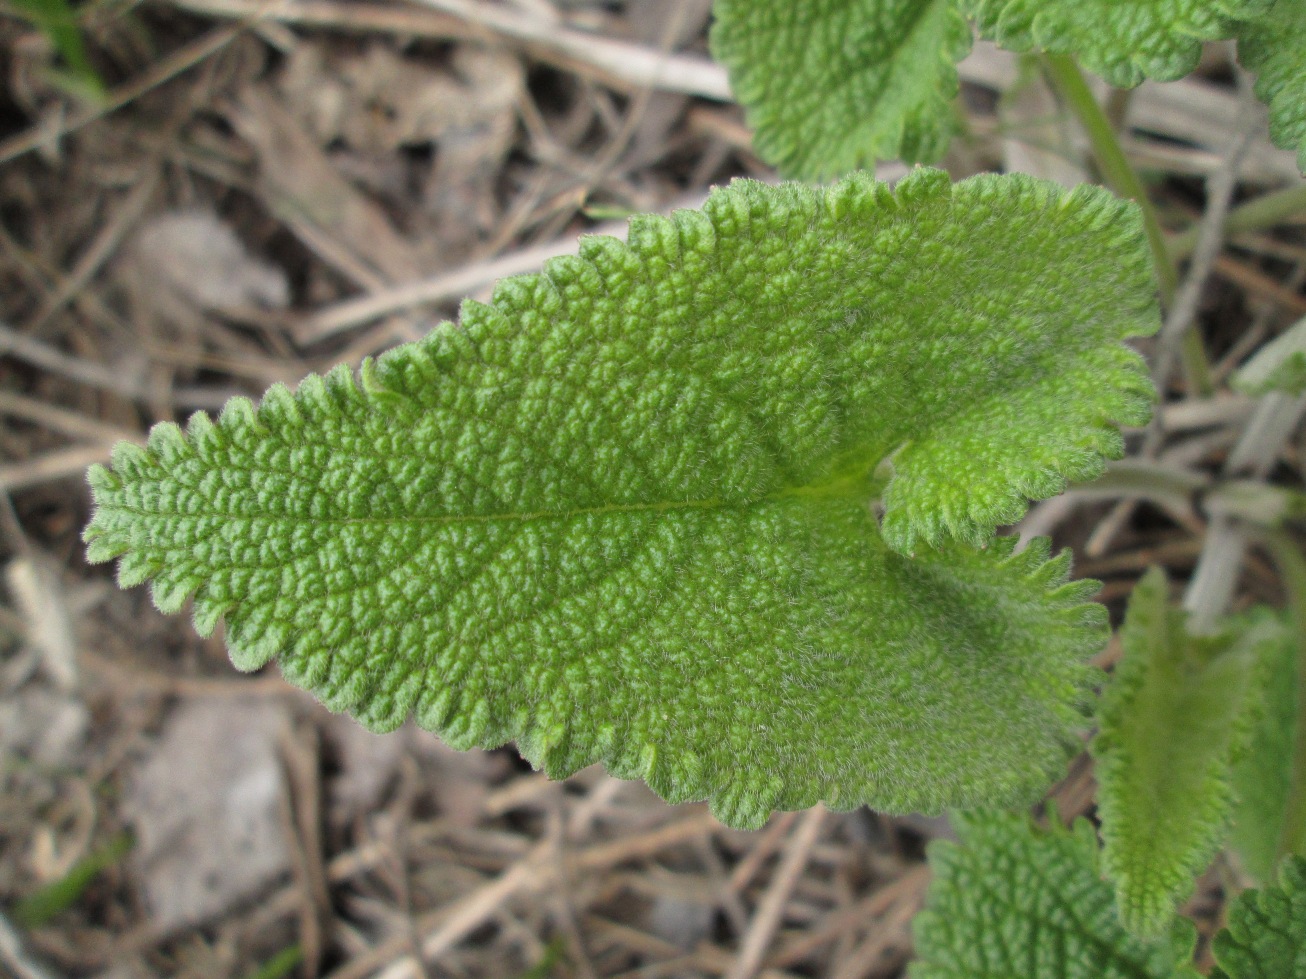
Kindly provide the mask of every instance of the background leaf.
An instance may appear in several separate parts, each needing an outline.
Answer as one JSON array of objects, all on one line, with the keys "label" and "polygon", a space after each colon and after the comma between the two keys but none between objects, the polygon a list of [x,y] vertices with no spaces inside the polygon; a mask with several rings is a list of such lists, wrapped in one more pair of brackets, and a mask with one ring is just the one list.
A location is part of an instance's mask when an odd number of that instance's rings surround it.
[{"label": "background leaf", "polygon": [[1116,917],[1111,887],[1098,875],[1096,838],[1089,822],[1080,819],[1071,832],[1058,826],[1048,831],[1037,830],[1024,815],[994,814],[956,818],[959,842],[936,841],[929,846],[929,861],[934,874],[924,910],[916,917],[913,927],[918,960],[909,967],[911,979],[1164,979],[1170,979],[1190,960],[1196,934],[1190,922],[1177,920],[1167,938],[1149,943],[1127,933]]},{"label": "background leaf", "polygon": [[1242,64],[1257,76],[1255,92],[1269,106],[1271,135],[1277,145],[1287,149],[1297,149],[1298,168],[1306,175],[1306,5],[1299,0],[1275,0],[1269,10],[1240,24],[1238,28],[1238,57]]},{"label": "background leaf", "polygon": [[728,68],[733,92],[745,108],[758,153],[785,175],[810,180],[825,180],[888,158],[931,163],[941,158],[957,125],[951,104],[960,88],[955,64],[971,50],[971,29],[953,0],[719,0],[713,5],[716,20],[711,37],[713,56]]},{"label": "background leaf", "polygon": [[[378,731],[396,727],[410,714],[460,748],[516,740],[524,755],[556,777],[601,759],[619,777],[643,777],[668,800],[707,798],[724,821],[756,826],[772,808],[869,804],[895,811],[1032,799],[1059,768],[1091,675],[1081,661],[1106,639],[1103,609],[1086,603],[1093,583],[1066,584],[1068,555],[1049,562],[1046,541],[1014,556],[1010,539],[978,551],[946,538],[983,542],[1026,507],[1024,498],[1096,472],[1121,444],[1109,418],[1144,419],[1150,390],[1138,357],[1118,341],[1156,326],[1146,254],[1133,208],[1092,187],[1069,192],[1026,177],[981,177],[953,186],[942,173],[921,170],[894,189],[859,175],[828,190],[740,182],[711,196],[703,211],[632,220],[629,244],[589,237],[579,255],[498,285],[492,304],[465,303],[461,319],[364,367],[359,385],[346,368],[268,393],[259,408],[236,398],[218,420],[156,426],[145,449],[120,444],[110,469],[91,471],[97,512],[86,532],[91,560],[117,558],[124,587],[152,578],[155,603],[176,612],[193,593],[196,627],[207,634],[225,615],[233,661],[250,670],[279,655],[284,675]],[[871,509],[877,466],[893,453],[883,539]]]},{"label": "background leaf", "polygon": [[1157,934],[1171,920],[1176,902],[1191,892],[1195,875],[1204,870],[1223,841],[1233,800],[1231,765],[1249,739],[1262,692],[1260,668],[1265,646],[1279,640],[1281,629],[1271,616],[1236,624],[1215,636],[1192,637],[1185,629],[1186,614],[1170,605],[1164,573],[1155,568],[1135,587],[1121,635],[1123,656],[1103,694],[1098,713],[1100,729],[1092,744],[1099,790],[1098,805],[1104,843],[1103,868],[1114,883],[1123,923],[1141,934]]},{"label": "background leaf", "polygon": [[1229,912],[1228,926],[1217,934],[1214,941],[1214,953],[1218,965],[1210,979],[1303,979],[1306,975],[1306,859],[1290,856],[1281,867],[1277,886],[1243,892],[1233,903]]},{"label": "background leaf", "polygon": [[1082,64],[1118,87],[1134,87],[1146,79],[1175,80],[1193,71],[1199,61],[1203,42],[1233,37],[1236,18],[1249,16],[1265,9],[1271,0],[1031,0],[962,0],[962,4],[975,18],[981,35],[1012,51],[1040,50],[1075,56]]},{"label": "background leaf", "polygon": [[1263,644],[1262,651],[1265,660],[1261,690],[1263,708],[1256,722],[1249,745],[1232,770],[1235,798],[1229,842],[1240,856],[1246,870],[1260,882],[1272,880],[1282,835],[1291,786],[1294,746],[1299,715],[1297,699],[1298,680],[1297,675],[1298,640],[1291,627],[1283,626],[1276,642]]},{"label": "background leaf", "polygon": [[95,100],[103,98],[105,93],[104,84],[89,59],[78,20],[69,0],[11,0],[12,6],[46,34],[67,66],[68,78],[77,94]]}]

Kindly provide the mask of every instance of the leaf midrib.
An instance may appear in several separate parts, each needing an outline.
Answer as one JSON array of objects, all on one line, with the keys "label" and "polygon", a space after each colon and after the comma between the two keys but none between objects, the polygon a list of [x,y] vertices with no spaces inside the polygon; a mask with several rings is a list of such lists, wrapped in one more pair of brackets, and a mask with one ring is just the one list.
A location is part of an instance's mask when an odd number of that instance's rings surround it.
[{"label": "leaf midrib", "polygon": [[863,497],[869,506],[873,497],[872,487],[864,473],[858,472],[799,487],[787,487],[747,500],[731,501],[716,497],[700,500],[615,504],[554,510],[481,514],[427,516],[415,515],[364,517],[310,517],[279,514],[201,511],[191,512],[133,507],[119,504],[104,505],[103,510],[114,510],[142,518],[187,519],[199,518],[344,526],[378,524],[421,524],[450,526],[471,524],[518,523],[553,520],[567,520],[585,516],[627,513],[671,512],[696,509],[746,509],[787,499],[804,498],[811,500]]}]

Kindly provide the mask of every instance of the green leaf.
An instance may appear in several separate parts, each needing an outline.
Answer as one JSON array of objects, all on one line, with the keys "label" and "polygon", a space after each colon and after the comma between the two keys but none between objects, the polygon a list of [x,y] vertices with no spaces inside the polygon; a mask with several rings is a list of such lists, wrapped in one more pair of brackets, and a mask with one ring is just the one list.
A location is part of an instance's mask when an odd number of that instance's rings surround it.
[{"label": "green leaf", "polygon": [[[1272,879],[1283,832],[1292,780],[1293,755],[1298,717],[1297,638],[1289,627],[1281,626],[1277,641],[1264,644],[1262,651],[1265,660],[1261,693],[1263,705],[1247,749],[1233,768],[1233,786],[1236,799],[1233,810],[1230,843],[1240,856],[1245,869],[1260,882]],[[1260,610],[1257,615],[1272,616],[1268,610]]]},{"label": "green leaf", "polygon": [[1234,18],[1252,16],[1274,0],[960,0],[976,21],[981,35],[1013,51],[1041,50],[1071,56],[1118,87],[1134,87],[1146,79],[1175,80],[1191,72],[1199,61],[1203,42],[1233,37],[1235,29]]},{"label": "green leaf", "polygon": [[[1009,538],[979,551],[948,538],[983,544],[1038,497],[1095,474],[1122,445],[1108,419],[1143,420],[1151,392],[1140,359],[1119,341],[1156,328],[1149,262],[1135,208],[1094,187],[1066,191],[1033,178],[983,176],[952,186],[942,172],[918,171],[893,189],[859,174],[827,190],[741,181],[713,194],[702,211],[633,219],[628,242],[586,237],[579,253],[498,285],[491,304],[465,303],[460,320],[364,366],[359,384],[346,368],[268,393],[259,408],[236,398],[216,424],[200,413],[187,429],[156,425],[146,449],[117,446],[112,469],[91,470],[96,513],[85,534],[93,562],[118,557],[121,585],[152,579],[155,604],[176,612],[193,593],[196,628],[207,634],[224,615],[234,662],[252,670],[278,655],[285,676],[377,731],[397,727],[409,714],[459,748],[516,740],[524,756],[556,777],[601,760],[619,777],[642,777],[670,801],[709,798],[721,819],[757,826],[773,808],[869,804],[896,811],[1032,799],[1061,768],[1091,673],[1081,660],[1105,641],[1103,609],[1087,603],[1093,583],[1067,584],[1068,554],[1049,561],[1046,541],[1015,555]],[[870,507],[892,456],[882,535]]]},{"label": "green leaf", "polygon": [[953,0],[717,0],[711,38],[713,55],[727,67],[735,96],[745,107],[758,153],[788,176],[821,181],[885,159],[932,162],[942,157],[957,125],[951,103],[960,89],[955,64],[969,52],[972,41],[971,28]]},{"label": "green leaf", "polygon": [[1299,0],[1276,0],[1267,11],[1238,25],[1238,56],[1242,64],[1257,76],[1254,92],[1269,106],[1271,135],[1276,145],[1286,149],[1297,149],[1298,168],[1306,175],[1306,5]]},{"label": "green leaf", "polygon": [[1290,856],[1280,868],[1278,885],[1244,892],[1234,901],[1229,912],[1228,926],[1216,935],[1213,946],[1218,967],[1211,973],[1211,979],[1306,979],[1306,859]]},{"label": "green leaf", "polygon": [[929,861],[934,875],[924,908],[913,923],[917,960],[908,969],[913,979],[1172,979],[1191,957],[1196,934],[1190,922],[1178,919],[1165,939],[1147,942],[1126,932],[1116,917],[1111,887],[1098,876],[1096,839],[1090,823],[1079,819],[1071,831],[1060,827],[1041,832],[1023,815],[997,814],[956,818],[959,844],[939,840],[929,845]]},{"label": "green leaf", "polygon": [[1233,800],[1231,766],[1248,741],[1257,715],[1263,646],[1278,639],[1281,629],[1272,621],[1232,624],[1218,635],[1197,637],[1186,633],[1184,612],[1170,606],[1165,575],[1153,568],[1135,588],[1121,634],[1123,656],[1103,694],[1099,709],[1100,730],[1091,745],[1099,787],[1098,808],[1104,842],[1103,867],[1114,883],[1123,923],[1140,934],[1157,934],[1172,917],[1175,904],[1191,892],[1195,875],[1205,869],[1224,839]]}]

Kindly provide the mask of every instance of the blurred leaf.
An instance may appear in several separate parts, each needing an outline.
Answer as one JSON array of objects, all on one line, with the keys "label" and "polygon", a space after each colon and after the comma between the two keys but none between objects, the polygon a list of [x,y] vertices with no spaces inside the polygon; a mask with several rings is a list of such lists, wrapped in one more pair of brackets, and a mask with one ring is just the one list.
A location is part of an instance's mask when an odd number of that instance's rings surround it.
[{"label": "blurred leaf", "polygon": [[55,79],[61,81],[63,87],[79,97],[95,100],[102,98],[105,91],[104,83],[89,60],[80,27],[69,0],[10,0],[10,5],[30,21],[48,37],[67,66],[68,72]]},{"label": "blurred leaf", "polygon": [[303,960],[303,951],[299,944],[293,944],[280,951],[247,976],[246,979],[283,979],[291,973]]},{"label": "blurred leaf", "polygon": [[1306,4],[1299,0],[1275,0],[1264,13],[1252,16],[1238,26],[1238,57],[1242,64],[1256,75],[1255,92],[1269,107],[1271,136],[1277,146],[1296,151],[1299,170],[1306,174]]},{"label": "blurred leaf", "polygon": [[1244,869],[1260,882],[1272,880],[1281,842],[1292,779],[1292,765],[1298,715],[1298,645],[1293,631],[1283,628],[1279,640],[1262,647],[1264,660],[1263,709],[1255,726],[1249,748],[1233,769],[1233,785],[1237,799],[1234,805],[1230,843],[1241,857]]},{"label": "blurred leaf", "polygon": [[1282,865],[1277,885],[1241,893],[1229,909],[1228,926],[1216,935],[1212,946],[1218,966],[1211,974],[1210,979],[1306,979],[1306,859],[1291,856]]},{"label": "blurred leaf", "polygon": [[122,833],[111,840],[108,844],[77,861],[64,877],[45,886],[17,902],[12,911],[14,920],[28,929],[40,927],[77,902],[86,889],[101,872],[115,864],[130,851],[134,842],[129,834]]},{"label": "blurred leaf", "polygon": [[562,960],[563,943],[561,938],[554,938],[546,948],[544,953],[536,964],[518,976],[517,979],[548,979],[553,975],[555,967]]}]

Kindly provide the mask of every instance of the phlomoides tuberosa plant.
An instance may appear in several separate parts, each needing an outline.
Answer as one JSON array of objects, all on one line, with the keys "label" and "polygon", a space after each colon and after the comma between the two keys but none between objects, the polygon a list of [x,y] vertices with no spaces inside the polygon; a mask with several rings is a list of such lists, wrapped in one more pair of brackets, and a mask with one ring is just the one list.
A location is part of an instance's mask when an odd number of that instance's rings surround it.
[{"label": "phlomoides tuberosa plant", "polygon": [[[889,812],[1014,808],[1037,801],[1093,726],[1103,846],[1089,824],[1039,831],[1024,816],[967,815],[958,842],[937,847],[931,905],[918,924],[917,977],[1192,975],[1193,927],[1173,911],[1229,834],[1264,889],[1240,896],[1216,945],[1217,976],[1306,976],[1306,864],[1286,859],[1306,842],[1299,722],[1301,624],[1265,608],[1194,631],[1156,572],[1139,585],[1122,632],[1123,658],[1099,703],[1092,692],[1104,677],[1086,663],[1110,635],[1094,582],[1069,580],[1069,555],[998,533],[1038,501],[1096,476],[1125,449],[1117,424],[1145,424],[1155,395],[1146,363],[1125,341],[1157,331],[1170,267],[1157,224],[1072,57],[1119,86],[1184,75],[1206,41],[1235,37],[1282,146],[1306,147],[1306,5],[1296,0],[719,0],[712,42],[757,130],[758,149],[790,176],[839,180],[824,187],[739,181],[714,192],[700,210],[631,218],[627,241],[591,236],[538,273],[501,281],[488,303],[465,301],[458,319],[376,359],[228,404],[218,418],[155,426],[145,447],[123,444],[89,475],[96,509],[85,534],[91,561],[116,559],[122,586],[148,582],[160,610],[191,608],[199,633],[224,625],[233,663],[250,671],[277,659],[285,677],[379,732],[414,718],[460,749],[515,741],[526,759],[556,778],[597,761],[674,802],[705,799],[722,822],[756,828],[776,809],[871,806]],[[1105,175],[1136,204],[1089,185],[1070,190],[1023,175],[983,175],[954,183],[943,171],[919,168],[892,187],[854,169],[882,159],[937,160],[953,135],[957,61],[971,48],[972,30],[1018,51],[1043,51],[1049,75],[1089,129]],[[1306,387],[1306,343],[1288,338],[1259,372],[1265,395]]]}]

